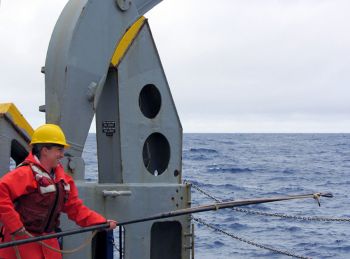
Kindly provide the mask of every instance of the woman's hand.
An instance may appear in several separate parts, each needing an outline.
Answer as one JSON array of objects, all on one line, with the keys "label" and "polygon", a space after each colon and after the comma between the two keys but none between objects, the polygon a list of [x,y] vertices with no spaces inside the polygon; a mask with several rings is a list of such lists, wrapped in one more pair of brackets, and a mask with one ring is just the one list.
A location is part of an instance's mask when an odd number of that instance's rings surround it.
[{"label": "woman's hand", "polygon": [[108,230],[112,230],[116,228],[117,226],[117,221],[109,219],[108,218],[107,223],[109,223],[109,227]]}]

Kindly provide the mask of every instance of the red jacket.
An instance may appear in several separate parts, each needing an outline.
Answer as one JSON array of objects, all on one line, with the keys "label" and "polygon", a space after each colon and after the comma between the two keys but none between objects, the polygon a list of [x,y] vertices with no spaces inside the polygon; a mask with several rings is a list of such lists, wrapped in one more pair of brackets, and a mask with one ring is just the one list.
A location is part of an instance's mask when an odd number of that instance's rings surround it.
[{"label": "red jacket", "polygon": [[[4,243],[11,240],[10,234],[21,228],[25,225],[23,221],[28,221],[28,219],[22,217],[18,212],[25,210],[25,206],[21,206],[21,202],[28,205],[28,195],[32,195],[32,197],[38,197],[47,195],[49,194],[39,194],[42,185],[40,179],[35,178],[36,174],[32,169],[31,164],[45,172],[45,170],[31,153],[25,160],[26,165],[19,167],[3,176],[0,180],[0,221],[4,227]],[[83,201],[78,198],[78,191],[72,178],[65,173],[61,165],[58,165],[55,169],[55,179],[49,181],[53,181],[56,185],[69,186],[69,190],[64,198],[66,200],[62,206],[56,206],[56,210],[52,211],[53,206],[45,206],[46,202],[43,206],[36,207],[42,212],[44,207],[47,208],[48,213],[58,216],[60,212],[67,213],[69,219],[75,221],[78,225],[83,227],[106,222],[104,217],[83,205]],[[61,258],[61,254],[48,249],[37,243],[29,243],[29,244],[18,246],[22,259],[28,258],[32,259],[45,257],[51,259]],[[14,248],[10,248],[0,249],[0,258],[16,258]],[[46,226],[42,227],[47,230],[58,223],[55,218],[52,222],[51,227],[47,228],[50,216],[43,221]],[[59,247],[57,239],[51,239],[44,242],[56,248]],[[15,207],[14,203],[19,203]]]}]

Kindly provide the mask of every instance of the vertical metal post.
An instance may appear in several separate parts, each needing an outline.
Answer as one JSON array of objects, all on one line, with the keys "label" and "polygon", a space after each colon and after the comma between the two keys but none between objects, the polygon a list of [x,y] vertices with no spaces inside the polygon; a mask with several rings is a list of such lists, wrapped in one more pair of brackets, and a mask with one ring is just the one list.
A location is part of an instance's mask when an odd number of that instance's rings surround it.
[{"label": "vertical metal post", "polygon": [[123,257],[123,242],[122,238],[123,240],[122,226],[119,226],[119,258],[122,259]]},{"label": "vertical metal post", "polygon": [[194,230],[194,224],[192,224],[192,229],[191,244],[192,249],[191,253],[192,252],[191,257],[192,259],[196,258],[194,256],[194,241],[195,237]]}]

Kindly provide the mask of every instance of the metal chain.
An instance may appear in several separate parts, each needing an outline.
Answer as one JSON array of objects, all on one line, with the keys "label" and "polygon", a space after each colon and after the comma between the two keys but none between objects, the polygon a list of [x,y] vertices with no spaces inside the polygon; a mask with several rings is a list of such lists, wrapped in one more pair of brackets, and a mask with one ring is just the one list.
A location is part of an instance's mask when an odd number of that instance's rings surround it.
[{"label": "metal chain", "polygon": [[[350,218],[338,218],[318,217],[319,216],[313,217],[299,216],[283,214],[281,213],[270,213],[259,211],[244,209],[235,207],[231,209],[233,210],[244,213],[254,215],[267,216],[283,218],[296,220],[307,221],[311,221],[332,222],[350,222]],[[192,187],[206,196],[216,201],[217,202],[222,202],[222,200],[216,198],[207,192],[202,189],[197,185],[186,180],[183,182],[190,184],[191,184]]]},{"label": "metal chain", "polygon": [[296,258],[303,259],[310,259],[310,257],[301,256],[288,251],[285,251],[274,248],[261,244],[255,242],[238,236],[231,233],[229,233],[206,222],[199,218],[193,217],[192,215],[192,219],[197,222],[206,226],[212,229],[228,236],[232,238],[248,244],[256,247],[259,248],[271,251],[277,253]]}]

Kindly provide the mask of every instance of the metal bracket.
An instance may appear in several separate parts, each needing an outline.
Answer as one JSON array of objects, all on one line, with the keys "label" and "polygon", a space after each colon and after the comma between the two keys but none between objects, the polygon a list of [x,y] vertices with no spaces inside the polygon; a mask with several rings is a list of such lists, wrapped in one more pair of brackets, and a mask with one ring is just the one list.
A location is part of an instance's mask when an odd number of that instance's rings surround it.
[{"label": "metal bracket", "polygon": [[42,112],[46,112],[46,105],[43,105],[39,106],[39,111]]},{"label": "metal bracket", "polygon": [[87,98],[89,102],[93,102],[95,97],[95,93],[98,85],[97,84],[96,82],[91,82],[89,86],[87,88]]},{"label": "metal bracket", "polygon": [[103,88],[104,87],[107,75],[103,75],[97,84],[96,82],[91,82],[87,88],[87,94],[86,92],[87,99],[88,101],[93,103],[93,107],[95,111],[96,110]]},{"label": "metal bracket", "polygon": [[115,0],[115,2],[116,2],[118,6],[121,11],[126,11],[130,8],[131,4],[131,0]]},{"label": "metal bracket", "polygon": [[129,196],[131,195],[131,191],[119,191],[111,190],[113,191],[107,190],[103,190],[102,193],[103,191],[103,196],[106,197],[110,197],[125,196]]}]

